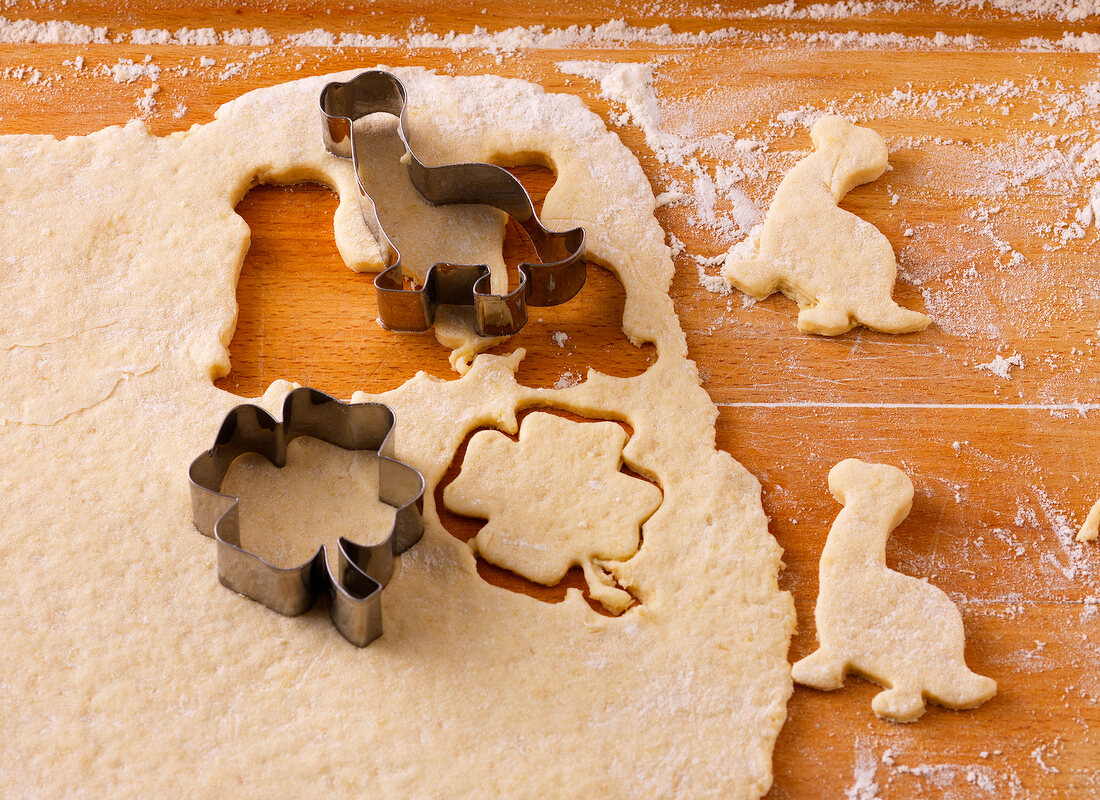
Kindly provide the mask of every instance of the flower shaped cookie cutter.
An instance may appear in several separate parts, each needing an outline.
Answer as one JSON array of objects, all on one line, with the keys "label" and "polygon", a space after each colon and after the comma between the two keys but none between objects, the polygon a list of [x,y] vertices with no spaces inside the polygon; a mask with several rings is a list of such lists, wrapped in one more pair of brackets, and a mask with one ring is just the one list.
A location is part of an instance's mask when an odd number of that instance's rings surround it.
[{"label": "flower shaped cookie cutter", "polygon": [[[330,616],[338,631],[351,643],[363,647],[382,634],[381,593],[392,575],[395,557],[418,542],[423,532],[422,512],[425,483],[421,472],[393,458],[394,415],[389,407],[378,403],[347,404],[311,388],[298,388],[285,397],[281,423],[256,405],[244,404],[231,409],[222,424],[213,447],[195,458],[189,469],[193,518],[196,529],[217,541],[218,578],[223,585],[287,616],[300,615],[312,607],[318,595],[326,591],[330,599]],[[285,466],[287,445],[298,436],[310,436],[349,450],[374,450],[378,452],[379,499],[396,509],[391,533],[376,545],[362,546],[342,537],[338,541],[338,575],[332,576],[324,544],[306,563],[290,568],[278,567],[240,545],[239,498],[220,493],[221,484],[235,459],[247,453],[260,453],[277,467]]]},{"label": "flower shaped cookie cutter", "polygon": [[[464,163],[430,167],[421,162],[411,148],[407,114],[407,90],[394,74],[381,70],[366,70],[347,82],[331,82],[322,89],[320,100],[324,146],[331,154],[352,160],[360,192],[360,205],[364,220],[376,239],[388,248],[389,266],[375,277],[379,321],[385,329],[399,331],[425,331],[432,327],[438,305],[474,306],[476,332],[483,337],[511,336],[527,324],[527,306],[556,306],[573,298],[586,282],[585,229],[577,228],[562,232],[549,231],[542,224],[523,185],[505,169],[489,163]],[[400,252],[382,228],[375,203],[362,184],[353,122],[378,111],[398,116],[398,131],[406,152],[402,157],[413,185],[430,205],[486,204],[506,212],[522,226],[541,260],[537,263],[520,263],[518,287],[503,295],[491,294],[488,266],[438,263],[430,268],[420,288],[406,289]]]}]

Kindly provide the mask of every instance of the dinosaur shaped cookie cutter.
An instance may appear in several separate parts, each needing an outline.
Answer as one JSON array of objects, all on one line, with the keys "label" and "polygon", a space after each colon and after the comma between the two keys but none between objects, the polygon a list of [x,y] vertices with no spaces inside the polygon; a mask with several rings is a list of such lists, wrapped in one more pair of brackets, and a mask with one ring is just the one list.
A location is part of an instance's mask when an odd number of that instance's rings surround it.
[{"label": "dinosaur shaped cookie cutter", "polygon": [[[379,321],[383,328],[396,331],[426,331],[433,326],[438,305],[474,306],[476,332],[483,337],[513,336],[527,323],[527,306],[543,307],[561,304],[573,298],[586,283],[585,234],[583,227],[554,233],[543,226],[523,185],[505,169],[488,163],[465,163],[428,167],[411,150],[407,116],[407,93],[403,84],[394,74],[381,70],[366,70],[347,82],[331,82],[322,89],[320,100],[324,145],[331,154],[351,160],[356,174],[363,217],[374,236],[388,247],[388,267],[375,277]],[[406,289],[400,252],[382,228],[374,201],[368,195],[361,180],[353,122],[377,111],[397,116],[399,134],[405,149],[404,160],[412,184],[431,205],[462,204],[486,204],[506,212],[523,227],[541,262],[519,264],[518,287],[504,295],[491,294],[488,266],[438,263],[430,268],[420,288]]]},{"label": "dinosaur shaped cookie cutter", "polygon": [[[214,446],[197,457],[189,467],[193,519],[196,529],[217,541],[218,577],[223,585],[287,616],[296,616],[312,608],[318,595],[327,591],[331,618],[338,631],[351,643],[363,647],[382,634],[381,593],[392,575],[395,556],[409,549],[421,539],[424,479],[419,471],[393,458],[394,413],[381,403],[348,404],[311,388],[298,388],[285,397],[281,423],[256,405],[242,404],[229,411],[220,428]],[[240,545],[239,498],[221,493],[221,485],[233,462],[241,455],[258,452],[279,468],[285,466],[287,445],[298,436],[311,436],[349,450],[374,450],[378,451],[379,499],[396,509],[391,531],[379,544],[363,546],[341,537],[338,544],[338,575],[332,576],[324,544],[301,566],[280,568]]]}]

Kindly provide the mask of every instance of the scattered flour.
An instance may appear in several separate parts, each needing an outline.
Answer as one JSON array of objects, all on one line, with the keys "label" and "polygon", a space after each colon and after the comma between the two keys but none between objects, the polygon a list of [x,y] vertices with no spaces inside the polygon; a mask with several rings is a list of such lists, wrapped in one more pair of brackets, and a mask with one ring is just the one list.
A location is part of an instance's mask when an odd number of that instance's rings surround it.
[{"label": "scattered flour", "polygon": [[786,2],[768,5],[754,10],[730,12],[729,18],[751,18],[811,19],[815,20],[832,19],[842,19],[886,13],[895,14],[914,8],[914,3],[891,0],[876,2],[864,2],[857,0],[844,0],[832,3],[816,3],[798,7],[792,0]]},{"label": "scattered flour", "polygon": [[564,389],[579,385],[583,378],[577,373],[570,371],[565,371],[560,376],[552,388],[559,389]]},{"label": "scattered flour", "polygon": [[[296,47],[337,47],[337,37],[333,34],[322,29],[315,29],[307,32],[292,34],[288,37],[289,44]],[[384,44],[383,42],[393,37],[377,37],[377,47],[396,46],[396,44]]]},{"label": "scattered flour", "polygon": [[964,9],[993,9],[1015,15],[1030,17],[1051,17],[1060,21],[1078,22],[1094,16],[1100,16],[1100,2],[1096,0],[936,0],[936,6]]},{"label": "scattered flour", "polygon": [[38,69],[23,65],[5,67],[0,73],[0,77],[23,81],[32,86],[44,83],[42,72]]},{"label": "scattered flour", "polygon": [[878,791],[879,787],[876,779],[878,764],[873,752],[862,740],[857,740],[853,776],[853,783],[845,791],[845,800],[878,800],[879,796]]},{"label": "scattered flour", "polygon": [[1094,620],[1100,618],[1100,597],[1096,596],[1089,596],[1084,599],[1084,609],[1082,613],[1082,621]]},{"label": "scattered flour", "polygon": [[[688,198],[695,211],[695,224],[734,238],[741,237],[760,221],[760,211],[738,184],[746,175],[743,171],[719,165],[711,172],[699,159],[701,145],[662,129],[662,111],[654,86],[654,65],[650,63],[586,61],[567,61],[556,64],[559,71],[599,82],[601,97],[624,106],[625,113],[612,121],[620,125],[630,121],[640,128],[647,144],[661,164],[687,171],[694,188],[690,195],[680,191],[663,193],[661,197]],[[727,214],[719,211],[719,203],[730,208]]]},{"label": "scattered flour", "polygon": [[1023,40],[1021,44],[1025,47],[1045,51],[1070,51],[1090,53],[1100,52],[1100,34],[1087,32],[1079,34],[1065,32],[1060,40],[1053,40],[1041,37],[1030,37]]},{"label": "scattered flour", "polygon": [[661,130],[661,111],[654,87],[653,65],[648,63],[585,61],[566,61],[557,63],[557,69],[566,74],[575,75],[599,82],[601,97],[626,106],[627,118],[619,123],[631,120],[640,128],[645,136],[646,143],[662,163],[684,164],[686,158],[695,151],[696,147],[678,136]]},{"label": "scattered flour", "polygon": [[1050,774],[1058,774],[1060,771],[1057,767],[1047,764],[1045,758],[1049,758],[1046,745],[1040,745],[1031,752],[1031,757],[1037,764],[1043,772]]},{"label": "scattered flour", "polygon": [[974,769],[968,769],[966,772],[966,778],[967,782],[989,795],[997,795],[997,784],[988,773]]},{"label": "scattered flour", "polygon": [[161,74],[161,68],[152,62],[152,55],[147,55],[143,62],[136,63],[130,59],[120,58],[117,63],[108,70],[116,83],[132,83],[145,77],[153,81],[158,80]]},{"label": "scattered flour", "polygon": [[37,22],[30,20],[11,20],[0,16],[0,43],[77,44],[110,44],[107,27],[95,27],[63,21],[54,21]]},{"label": "scattered flour", "polygon": [[131,31],[129,38],[133,44],[144,45],[189,45],[210,46],[220,44],[220,38],[214,29],[210,28],[192,29],[184,27],[173,33],[164,29],[149,29],[139,28]]},{"label": "scattered flour", "polygon": [[[588,46],[610,47],[638,44],[675,47],[712,45],[722,43],[738,46],[801,44],[828,48],[899,49],[979,49],[987,46],[982,37],[969,34],[954,37],[940,32],[932,36],[914,36],[897,33],[867,33],[856,31],[818,32],[764,32],[731,28],[676,32],[667,24],[648,27],[631,25],[619,18],[597,25],[574,25],[564,28],[549,28],[544,25],[518,26],[494,32],[476,25],[469,33],[449,33],[422,32],[412,28],[404,35],[378,35],[348,32],[337,34],[321,28],[288,34],[278,44],[265,29],[218,31],[212,28],[168,30],[139,28],[112,34],[106,27],[94,28],[64,21],[11,20],[0,16],[0,42],[75,43],[97,43],[128,42],[141,45],[214,46],[220,44],[260,47],[275,44],[295,48],[378,48],[445,49],[455,52],[480,51],[496,55],[536,49],[564,49]],[[858,2],[811,6],[804,18],[837,19],[870,11],[871,5]],[[798,10],[791,9],[792,18],[803,18]]]},{"label": "scattered flour", "polygon": [[1071,516],[1056,504],[1045,488],[1037,486],[1031,488],[1047,523],[1048,529],[1054,533],[1055,542],[1061,550],[1066,564],[1059,563],[1052,552],[1043,553],[1045,560],[1057,568],[1069,581],[1084,580],[1091,580],[1093,576],[1092,564],[1088,554],[1081,543],[1076,538],[1078,531],[1072,524]]},{"label": "scattered flour", "polygon": [[[727,4],[716,3],[709,7],[695,7],[692,16],[727,19],[748,19],[771,18],[794,20],[813,20],[844,19],[877,15],[894,15],[922,7],[919,3],[894,0],[842,0],[830,3],[822,2],[802,5],[790,0],[753,9],[743,10],[729,8]],[[1007,15],[1032,18],[1045,17],[1064,21],[1077,22],[1100,14],[1100,4],[1095,0],[935,0],[936,6],[953,10],[996,10]],[[651,13],[669,15],[681,10],[681,6],[657,3],[648,7]]]},{"label": "scattered flour", "polygon": [[250,29],[235,29],[219,32],[212,28],[193,29],[185,27],[173,32],[163,29],[134,29],[129,36],[131,43],[142,45],[169,45],[212,46],[220,44],[248,47],[264,47],[274,44],[274,40],[267,30],[261,27]]},{"label": "scattered flour", "polygon": [[[794,31],[744,30],[732,27],[711,30],[675,31],[667,24],[647,27],[632,25],[619,18],[604,23],[553,28],[543,25],[517,26],[493,32],[477,25],[469,33],[419,31],[422,20],[415,21],[404,35],[345,32],[337,34],[322,28],[288,34],[278,41],[263,27],[248,29],[181,28],[177,30],[139,28],[112,33],[105,27],[93,27],[61,20],[39,21],[0,17],[0,42],[31,43],[105,44],[124,41],[139,45],[236,46],[264,47],[272,45],[296,48],[431,48],[463,52],[475,50],[498,54],[538,49],[563,49],[587,46],[611,47],[635,44],[676,47],[724,44],[739,46],[798,44],[831,49],[983,49],[989,46],[982,37],[974,34],[952,35],[940,32],[930,36],[854,31]],[[918,3],[895,0],[864,2],[858,0],[802,5],[789,1],[741,11],[716,6],[710,14],[704,9],[691,16],[733,19],[774,19],[831,21],[879,15],[893,15],[918,7]],[[979,9],[988,7],[1028,17],[1044,16],[1075,23],[1097,15],[1098,0],[937,0],[937,4]],[[1061,41],[1031,37],[1029,46],[1040,49],[1096,52],[1100,45],[1100,34],[1066,32]],[[681,8],[669,8],[665,16],[682,13]]]},{"label": "scattered flour", "polygon": [[271,45],[275,42],[266,29],[262,28],[255,28],[251,30],[237,29],[222,33],[222,38],[223,42],[228,45],[238,46],[261,47]]},{"label": "scattered flour", "polygon": [[706,46],[720,43],[736,45],[780,45],[791,42],[832,48],[974,49],[986,46],[980,35],[951,36],[941,33],[930,36],[909,36],[898,33],[882,34],[851,31],[839,32],[766,32],[743,30],[730,27],[708,31],[676,32],[667,24],[649,27],[631,25],[618,18],[599,25],[573,25],[566,28],[548,28],[544,25],[518,26],[494,32],[476,25],[470,33],[449,32],[445,34],[411,31],[403,36],[344,33],[338,35],[320,28],[288,36],[287,43],[296,47],[359,48],[420,48],[447,49],[457,52],[479,50],[494,54],[540,49],[566,49],[587,46],[611,47],[629,44],[648,44],[658,46]]},{"label": "scattered flour", "polygon": [[1013,367],[1022,368],[1025,366],[1022,356],[1017,353],[1008,358],[998,355],[991,362],[977,365],[976,368],[980,370],[986,370],[1006,380],[1011,379],[1010,371]]},{"label": "scattered flour", "polygon": [[[922,764],[911,766],[898,764],[893,767],[888,783],[893,784],[898,777],[903,776],[918,779],[925,792],[910,792],[902,796],[926,796],[928,787],[933,787],[938,791],[936,796],[955,797],[953,792],[948,791],[963,782],[986,795],[997,798],[1011,798],[1025,796],[1023,786],[1018,776],[1011,772],[1000,772],[989,766],[978,764],[968,766],[952,764]],[[965,796],[969,797],[974,796],[972,792],[966,792]],[[987,753],[981,757],[988,757]]]}]

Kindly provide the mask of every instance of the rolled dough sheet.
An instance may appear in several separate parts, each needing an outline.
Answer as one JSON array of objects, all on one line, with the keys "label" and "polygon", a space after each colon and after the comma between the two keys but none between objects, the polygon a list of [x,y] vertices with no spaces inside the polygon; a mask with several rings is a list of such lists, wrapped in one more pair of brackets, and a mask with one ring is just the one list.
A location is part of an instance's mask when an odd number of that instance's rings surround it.
[{"label": "rolled dough sheet", "polygon": [[[515,382],[522,350],[506,357],[480,355],[463,378],[443,381],[422,373],[379,397],[397,412],[397,454],[436,485],[466,434],[481,426],[516,432],[516,409],[543,405],[630,424],[624,462],[663,488],[663,504],[644,525],[641,550],[614,573],[641,603],[613,619],[595,613],[575,590],[556,605],[492,586],[478,577],[471,549],[442,529],[428,490],[425,537],[403,557],[384,597],[385,636],[363,650],[351,646],[332,628],[322,607],[292,620],[226,590],[216,582],[214,544],[191,526],[185,467],[212,440],[224,413],[240,400],[211,384],[226,371],[236,313],[235,284],[250,233],[233,206],[255,182],[323,181],[340,192],[335,237],[348,264],[377,265],[378,247],[363,230],[350,165],[323,152],[316,113],[323,76],[252,92],[220,108],[214,122],[165,138],[152,137],[140,121],[61,141],[45,135],[0,137],[0,236],[6,245],[0,282],[6,301],[0,377],[8,389],[0,403],[0,489],[8,511],[0,525],[0,672],[0,738],[5,744],[3,779],[8,796],[302,796],[323,791],[346,797],[757,797],[771,786],[771,752],[792,687],[786,653],[794,622],[792,599],[775,584],[781,550],[768,534],[757,480],[715,445],[716,409],[701,386],[667,292],[674,272],[647,181],[637,161],[578,99],[495,77],[449,78],[418,70],[397,70],[411,91],[413,135],[420,153],[433,160],[522,160],[522,153],[545,153],[560,177],[544,203],[549,226],[586,226],[592,260],[616,272],[627,292],[623,328],[632,341],[655,343],[659,359],[645,374],[624,380],[590,372],[584,384],[542,391]],[[259,402],[274,412],[290,385],[277,381]]]}]

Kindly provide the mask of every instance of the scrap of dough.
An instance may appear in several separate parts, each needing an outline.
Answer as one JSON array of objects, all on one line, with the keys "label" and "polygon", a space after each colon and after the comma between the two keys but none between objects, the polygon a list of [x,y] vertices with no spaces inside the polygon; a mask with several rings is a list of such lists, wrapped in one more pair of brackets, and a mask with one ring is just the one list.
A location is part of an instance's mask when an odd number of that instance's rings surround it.
[{"label": "scrap of dough", "polygon": [[732,285],[759,301],[779,290],[799,304],[798,326],[803,332],[827,335],[842,334],[858,324],[887,333],[904,333],[923,329],[930,323],[926,315],[898,306],[891,298],[897,267],[889,240],[872,225],[837,205],[853,187],[876,179],[886,170],[888,153],[884,140],[876,131],[855,125],[836,115],[820,117],[811,130],[814,152],[795,165],[782,180],[763,224],[756,226],[745,240],[733,246],[727,254],[723,274]]},{"label": "scrap of dough", "polygon": [[1100,532],[1100,499],[1092,507],[1089,512],[1076,537],[1076,541],[1081,542],[1096,541]]},{"label": "scrap of dough", "polygon": [[[9,794],[40,797],[271,796],[414,797],[760,797],[772,784],[771,754],[791,689],[787,650],[794,623],[792,598],[776,586],[781,550],[767,530],[758,481],[715,445],[716,408],[700,385],[669,295],[673,266],[646,176],[635,158],[579,99],[496,77],[449,77],[403,68],[415,148],[433,161],[548,162],[559,176],[544,203],[542,219],[556,229],[586,226],[590,258],[614,271],[625,287],[624,330],[633,342],[653,341],[658,360],[639,377],[615,378],[591,371],[577,387],[540,391],[515,381],[522,354],[477,356],[461,379],[439,380],[422,373],[379,397],[396,411],[396,455],[426,477],[424,537],[401,557],[383,599],[384,636],[363,650],[350,646],[332,627],[323,608],[289,619],[221,587],[216,576],[216,547],[192,526],[186,473],[193,456],[208,448],[226,411],[241,401],[211,384],[226,371],[236,315],[235,286],[250,234],[233,207],[254,183],[318,180],[339,191],[337,243],[349,264],[371,263],[378,250],[362,225],[352,167],[322,148],[316,102],[328,75],[251,92],[221,107],[212,122],[172,136],[154,138],[140,121],[61,141],[49,136],[0,136],[0,231],[6,343],[62,342],[71,386],[93,379],[97,391],[44,416],[0,415],[0,445],[10,456],[0,468],[0,561],[5,570],[0,617],[0,740],[5,744],[3,780]],[[441,527],[432,494],[463,440],[480,427],[515,433],[517,409],[542,406],[628,423],[632,431],[623,459],[665,491],[635,556],[608,569],[640,602],[617,618],[597,614],[575,589],[556,605],[493,586],[479,577],[471,549]],[[277,381],[257,403],[275,412],[291,385]],[[0,359],[0,380],[9,387],[24,361]],[[27,386],[47,393],[62,385],[52,370]],[[103,384],[102,374],[130,376]]]},{"label": "scrap of dough", "polygon": [[908,477],[896,467],[847,459],[834,466],[829,474],[829,490],[844,507],[831,527],[819,565],[819,592],[815,612],[819,649],[795,664],[791,672],[795,682],[825,691],[840,688],[847,673],[856,672],[888,688],[874,697],[872,707],[877,715],[898,722],[914,721],[923,713],[926,698],[946,707],[960,709],[977,707],[995,694],[996,682],[969,671],[964,662],[964,633],[960,613],[943,591],[921,580],[887,569],[884,550],[889,533],[910,513],[914,489]]},{"label": "scrap of dough", "polygon": [[557,585],[571,566],[583,567],[591,596],[613,613],[622,613],[633,600],[629,593],[615,587],[600,567],[605,562],[627,560],[639,547],[641,526],[661,504],[661,491],[651,484],[620,472],[627,433],[615,422],[578,423],[539,411],[524,418],[517,443],[498,431],[480,431],[470,440],[460,474],[444,491],[444,504],[456,513],[488,520],[474,540],[478,552],[488,561],[543,585]]}]

